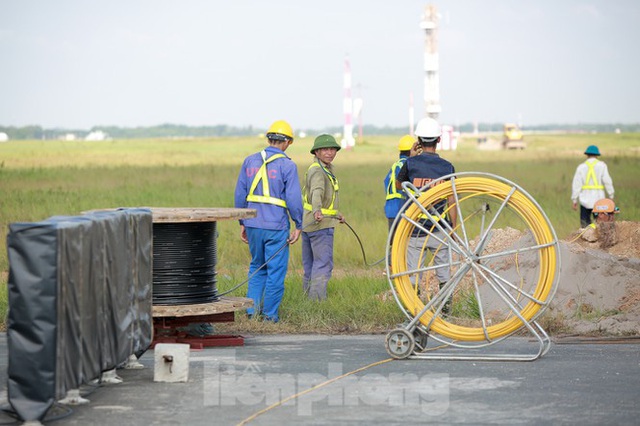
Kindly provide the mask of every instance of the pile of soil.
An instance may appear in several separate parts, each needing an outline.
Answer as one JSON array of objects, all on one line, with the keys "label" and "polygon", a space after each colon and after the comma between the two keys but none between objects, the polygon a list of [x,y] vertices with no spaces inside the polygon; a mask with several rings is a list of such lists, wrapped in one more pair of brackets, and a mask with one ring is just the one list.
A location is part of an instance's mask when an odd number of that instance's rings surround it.
[{"label": "pile of soil", "polygon": [[[617,235],[617,240],[613,246],[603,249],[610,254],[624,258],[640,258],[640,223],[636,222],[623,221],[615,222],[616,233]],[[590,242],[582,238],[578,238],[583,230],[578,230],[573,235],[568,238],[568,241],[573,241],[574,244],[586,249],[601,249],[601,245],[599,241]]]},{"label": "pile of soil", "polygon": [[[559,242],[560,260],[560,273],[556,292],[549,306],[540,319],[543,328],[554,335],[563,334],[629,336],[640,335],[640,222],[613,222],[615,239],[611,238],[611,227],[599,226],[595,229],[590,228],[577,230],[565,240]],[[518,247],[531,245],[530,236],[512,228],[494,229],[491,239],[483,252],[490,253],[504,251]],[[534,259],[528,259],[523,256],[519,263],[523,274]],[[502,272],[506,271],[510,266],[505,265]],[[606,231],[606,238],[602,238]]]},{"label": "pile of soil", "polygon": [[[640,336],[640,222],[619,221],[615,223],[615,242],[611,246],[608,240],[606,245],[593,229],[579,229],[566,239],[559,241],[560,263],[560,272],[556,292],[548,307],[538,321],[546,331],[554,335],[609,336]],[[494,253],[532,244],[531,237],[515,229],[507,227],[503,229],[494,229],[490,240],[482,253]],[[527,266],[532,266],[535,260],[522,256],[518,261],[521,268],[520,273],[526,273]],[[391,290],[378,296],[383,300],[392,300]],[[503,273],[509,266],[496,265]],[[473,247],[478,241],[471,241]],[[429,284],[436,287],[435,281]]]},{"label": "pile of soil", "polygon": [[582,238],[580,229],[561,244],[562,268],[558,290],[547,314],[563,320],[568,332],[584,335],[640,335],[640,222],[619,221],[615,225],[617,239],[612,246],[603,248],[600,240],[588,241]]},{"label": "pile of soil", "polygon": [[[615,242],[610,246],[603,248],[609,244],[602,244],[602,238],[592,230],[579,229],[560,243],[560,252],[561,268],[557,290],[548,308],[540,320],[544,328],[555,334],[604,335],[627,336],[640,334],[640,223],[625,221],[615,222]],[[509,247],[524,236],[509,228],[502,230],[496,230],[491,242],[494,247],[487,247],[488,251]]]}]

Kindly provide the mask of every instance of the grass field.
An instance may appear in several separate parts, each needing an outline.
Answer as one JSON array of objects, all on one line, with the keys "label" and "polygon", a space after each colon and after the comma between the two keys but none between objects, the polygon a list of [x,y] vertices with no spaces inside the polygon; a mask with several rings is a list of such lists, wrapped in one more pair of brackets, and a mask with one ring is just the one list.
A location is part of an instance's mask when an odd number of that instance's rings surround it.
[{"label": "grass field", "polygon": [[[40,221],[54,215],[75,215],[87,210],[118,207],[232,207],[234,187],[240,165],[244,157],[263,148],[266,142],[257,138],[211,138],[200,139],[113,140],[100,142],[68,141],[13,141],[0,144],[0,228],[5,242],[9,223]],[[527,135],[528,147],[525,151],[479,151],[474,138],[462,138],[457,151],[440,153],[455,165],[457,171],[476,171],[496,174],[517,183],[535,198],[549,217],[559,237],[564,239],[579,226],[578,213],[571,209],[570,188],[575,167],[584,159],[583,150],[590,144],[598,145],[609,167],[616,191],[615,200],[621,211],[618,220],[640,221],[640,134]],[[362,332],[388,329],[402,319],[400,311],[393,300],[387,302],[376,296],[389,288],[381,266],[366,267],[355,236],[345,226],[336,231],[335,252],[336,275],[329,284],[329,300],[321,303],[308,303],[301,291],[301,264],[300,243],[292,247],[286,293],[281,310],[282,323],[274,326],[239,321],[233,326],[266,331],[337,332],[343,331]],[[340,203],[342,211],[363,242],[368,262],[372,263],[384,256],[387,228],[383,212],[384,194],[382,180],[397,156],[395,146],[398,136],[368,138],[351,151],[341,150],[334,163],[340,182]],[[245,279],[250,258],[247,247],[238,239],[238,223],[223,221],[218,224],[219,272],[218,288],[223,291]],[[313,142],[312,138],[296,140],[287,153],[297,162],[301,178],[312,159],[309,150]],[[7,310],[6,289],[8,265],[5,243],[0,248],[0,315],[4,318]],[[242,287],[233,294],[244,295],[246,289]]]}]

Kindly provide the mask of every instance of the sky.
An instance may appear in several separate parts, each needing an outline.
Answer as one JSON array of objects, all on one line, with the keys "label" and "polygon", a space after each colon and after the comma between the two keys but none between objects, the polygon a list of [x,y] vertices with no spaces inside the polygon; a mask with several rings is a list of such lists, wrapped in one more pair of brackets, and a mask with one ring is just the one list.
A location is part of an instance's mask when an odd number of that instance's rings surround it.
[{"label": "sky", "polygon": [[438,41],[440,69],[441,123],[455,125],[476,122],[517,122],[523,125],[574,123],[640,123],[640,2],[636,0],[451,0],[447,1],[385,0],[225,0],[120,0],[98,1],[74,0],[0,0],[0,126],[40,125],[46,128],[88,129],[94,126],[151,126],[166,123],[200,126],[219,125],[267,127],[275,120],[284,119],[295,128],[316,129],[343,125],[343,73],[345,57],[350,59],[354,96],[363,98],[362,123],[378,126],[409,126],[409,104],[413,95],[416,120],[424,115],[424,32],[420,28],[421,13],[428,4],[436,5],[441,16]]}]

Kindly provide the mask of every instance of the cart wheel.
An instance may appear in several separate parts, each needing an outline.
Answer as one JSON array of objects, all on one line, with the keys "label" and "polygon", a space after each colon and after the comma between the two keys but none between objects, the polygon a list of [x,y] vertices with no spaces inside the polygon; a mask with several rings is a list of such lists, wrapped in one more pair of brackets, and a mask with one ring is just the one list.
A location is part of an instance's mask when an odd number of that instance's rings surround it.
[{"label": "cart wheel", "polygon": [[[417,324],[412,331],[413,337],[415,344],[415,351],[422,352],[426,349],[428,341],[428,333],[422,328]],[[407,330],[411,321],[407,320],[402,323],[397,327]]]},{"label": "cart wheel", "polygon": [[415,342],[413,335],[405,329],[398,328],[388,333],[385,342],[385,346],[390,356],[396,359],[405,359],[414,352]]},{"label": "cart wheel", "polygon": [[418,327],[416,327],[413,331],[413,336],[415,343],[416,348],[417,350],[422,352],[423,351],[427,348],[428,338],[428,334]]}]

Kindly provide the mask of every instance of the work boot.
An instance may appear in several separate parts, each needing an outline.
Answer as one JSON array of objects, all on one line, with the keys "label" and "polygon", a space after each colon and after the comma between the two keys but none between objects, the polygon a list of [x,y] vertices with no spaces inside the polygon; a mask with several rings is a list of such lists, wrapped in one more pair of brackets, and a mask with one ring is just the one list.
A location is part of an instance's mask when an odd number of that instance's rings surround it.
[{"label": "work boot", "polygon": [[[449,315],[451,311],[451,298],[447,299],[443,307],[442,308],[441,313],[446,316],[447,315]],[[439,283],[439,289],[442,290],[442,289],[446,283],[446,282],[442,283]]]}]

